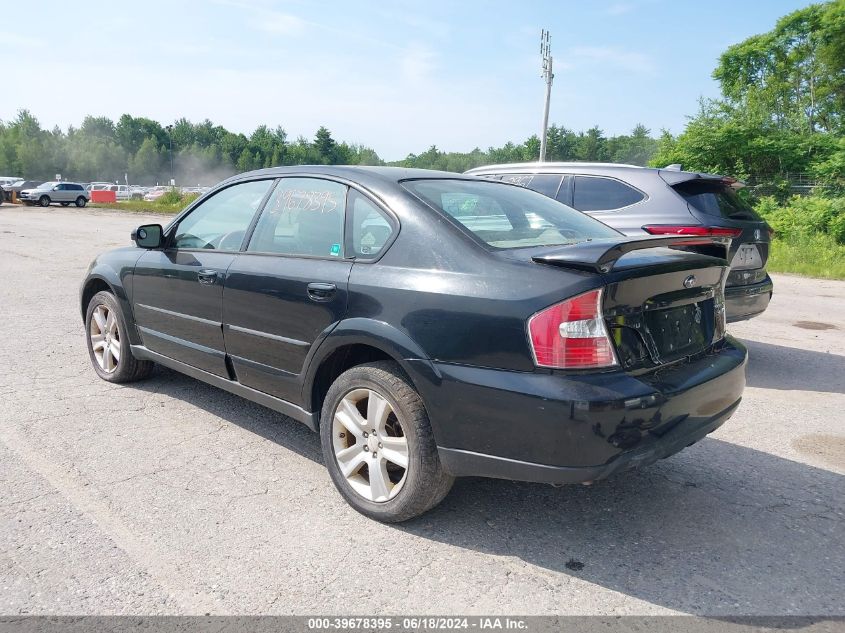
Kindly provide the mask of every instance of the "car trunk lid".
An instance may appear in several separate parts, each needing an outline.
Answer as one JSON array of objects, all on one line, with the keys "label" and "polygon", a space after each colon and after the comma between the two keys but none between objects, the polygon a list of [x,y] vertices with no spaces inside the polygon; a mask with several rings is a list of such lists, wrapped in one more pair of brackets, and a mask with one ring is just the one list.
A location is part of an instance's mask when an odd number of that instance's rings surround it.
[{"label": "car trunk lid", "polygon": [[724,260],[700,254],[674,250],[702,243],[702,238],[674,238],[623,239],[611,244],[606,240],[554,248],[532,254],[532,259],[538,263],[580,270],[591,270],[601,274],[604,291],[602,310],[609,336],[613,342],[620,367],[629,372],[645,371],[703,353],[725,336],[724,285],[728,269]]}]

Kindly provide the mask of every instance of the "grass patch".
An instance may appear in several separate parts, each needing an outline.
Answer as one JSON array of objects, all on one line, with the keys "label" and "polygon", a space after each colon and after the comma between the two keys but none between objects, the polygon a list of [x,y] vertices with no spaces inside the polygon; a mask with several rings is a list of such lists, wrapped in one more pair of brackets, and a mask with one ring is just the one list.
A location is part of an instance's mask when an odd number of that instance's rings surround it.
[{"label": "grass patch", "polygon": [[183,209],[186,205],[182,204],[174,205],[161,205],[151,202],[140,200],[134,200],[130,201],[124,201],[112,203],[104,203],[100,202],[87,204],[89,207],[96,208],[111,209],[136,213],[176,214]]},{"label": "grass patch", "polygon": [[766,270],[772,272],[790,273],[819,278],[845,280],[845,245],[838,244],[832,236],[823,234],[791,236],[785,239],[775,239],[772,244]]}]

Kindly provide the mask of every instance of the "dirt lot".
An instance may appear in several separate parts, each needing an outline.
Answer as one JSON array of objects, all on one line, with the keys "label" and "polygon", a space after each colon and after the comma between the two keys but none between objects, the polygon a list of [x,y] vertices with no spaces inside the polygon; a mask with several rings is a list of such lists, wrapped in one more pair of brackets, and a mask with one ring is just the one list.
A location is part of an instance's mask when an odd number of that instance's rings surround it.
[{"label": "dirt lot", "polygon": [[588,487],[563,488],[479,479],[459,480],[448,499],[430,515],[396,528],[374,523],[353,512],[336,493],[321,463],[318,438],[298,423],[181,375],[161,369],[147,382],[117,387],[97,379],[88,362],[78,304],[78,286],[92,257],[101,250],[129,243],[129,231],[147,217],[91,210],[23,209],[4,204],[0,210],[0,397],[0,613],[126,614],[379,613],[658,614],[844,614],[845,573],[845,283],[777,276],[774,302],[764,316],[730,329],[749,345],[751,357],[745,400],[734,418],[712,436],[660,464]]}]

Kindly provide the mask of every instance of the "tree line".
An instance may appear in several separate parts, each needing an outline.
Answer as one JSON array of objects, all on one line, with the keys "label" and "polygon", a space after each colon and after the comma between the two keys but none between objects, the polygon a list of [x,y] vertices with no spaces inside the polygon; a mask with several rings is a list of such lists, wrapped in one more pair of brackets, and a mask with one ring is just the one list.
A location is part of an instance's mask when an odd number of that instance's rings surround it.
[{"label": "tree line", "polygon": [[[49,179],[59,172],[64,178],[82,181],[123,181],[125,176],[134,184],[168,183],[172,175],[179,185],[209,185],[235,173],[272,166],[306,164],[387,165],[371,147],[335,141],[327,127],[320,127],[312,139],[301,137],[291,141],[282,127],[259,126],[250,136],[231,132],[209,121],[194,123],[182,118],[169,127],[151,119],[123,114],[116,123],[107,117],[87,116],[78,128],[45,130],[29,111],[22,109],[14,120],[0,124],[0,173],[35,179]],[[607,137],[598,126],[578,133],[554,124],[548,131],[547,159],[624,162],[645,166],[657,149],[658,143],[643,125],[637,125],[631,134]],[[540,139],[535,135],[518,144],[509,142],[502,146],[468,152],[443,152],[433,145],[424,152],[388,164],[460,172],[482,164],[538,160]]]},{"label": "tree line", "polygon": [[58,172],[66,179],[82,181],[123,181],[126,176],[132,184],[152,185],[168,183],[172,177],[181,185],[210,185],[232,174],[270,166],[304,164],[382,164],[381,158],[370,148],[359,145],[336,142],[325,127],[320,127],[312,141],[301,137],[291,142],[283,128],[260,126],[249,136],[234,133],[208,120],[195,124],[183,118],[167,126],[148,118],[123,114],[116,123],[105,116],[87,116],[79,127],[45,130],[28,110],[20,110],[14,120],[0,124],[0,173],[34,179],[52,179]]}]

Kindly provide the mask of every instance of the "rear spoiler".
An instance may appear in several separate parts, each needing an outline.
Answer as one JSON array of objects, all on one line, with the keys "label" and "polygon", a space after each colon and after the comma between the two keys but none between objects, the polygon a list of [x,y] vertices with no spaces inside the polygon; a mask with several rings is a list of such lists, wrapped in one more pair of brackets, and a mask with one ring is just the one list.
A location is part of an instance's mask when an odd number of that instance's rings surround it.
[{"label": "rear spoiler", "polygon": [[745,183],[732,177],[704,173],[683,171],[679,170],[679,165],[675,164],[662,168],[658,172],[659,175],[668,185],[673,186],[690,181],[697,180],[722,183],[735,189],[746,187]]},{"label": "rear spoiler", "polygon": [[603,273],[609,272],[621,257],[633,251],[660,247],[679,248],[696,245],[717,245],[724,246],[725,242],[723,238],[692,236],[667,236],[636,239],[625,238],[585,241],[555,249],[546,253],[536,254],[532,258],[535,262],[575,269]]}]

